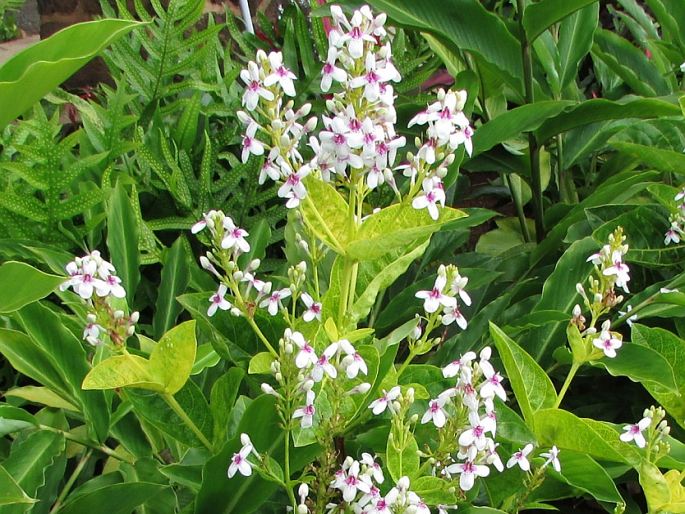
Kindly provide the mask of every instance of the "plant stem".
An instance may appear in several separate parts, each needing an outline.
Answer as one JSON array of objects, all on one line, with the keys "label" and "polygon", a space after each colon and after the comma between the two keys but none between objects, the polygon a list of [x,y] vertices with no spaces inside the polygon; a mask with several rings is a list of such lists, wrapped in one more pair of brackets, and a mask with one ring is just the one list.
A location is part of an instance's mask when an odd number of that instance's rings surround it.
[{"label": "plant stem", "polygon": [[509,175],[505,174],[504,176],[508,187],[511,193],[512,199],[514,202],[522,233],[525,242],[530,242],[531,239],[522,205],[521,198],[519,194],[515,194],[513,188],[513,184]]},{"label": "plant stem", "polygon": [[268,350],[274,357],[278,358],[278,354],[268,340],[256,323],[252,317],[246,316],[246,318],[255,333],[265,346]]},{"label": "plant stem", "polygon": [[290,471],[290,436],[291,432],[289,426],[286,431],[285,438],[285,463],[284,478],[286,489],[293,508],[293,512],[297,512],[297,505],[293,490],[291,486],[290,479],[291,472]]},{"label": "plant stem", "polygon": [[[540,164],[540,153],[538,144],[534,134],[529,131],[528,138],[533,205],[535,215],[536,239],[540,243],[544,238],[544,219]],[[531,43],[528,41],[523,23],[523,15],[525,7],[525,0],[517,0],[517,5],[521,37],[523,69],[524,75],[525,99],[527,104],[534,104],[534,99],[533,64]]]},{"label": "plant stem", "polygon": [[171,408],[191,430],[208,450],[213,451],[212,445],[206,437],[201,431],[171,394],[166,394],[161,394],[162,397]]},{"label": "plant stem", "polygon": [[93,450],[91,449],[87,449],[71,475],[67,481],[55,502],[50,510],[50,514],[57,512],[61,506],[62,503],[70,491],[78,477],[83,470],[92,454]]},{"label": "plant stem", "polygon": [[581,365],[580,363],[574,361],[572,364],[568,374],[564,383],[557,397],[557,400],[553,408],[558,408],[560,405],[574,377]]},{"label": "plant stem", "polygon": [[124,455],[119,454],[114,450],[104,445],[98,445],[87,440],[81,438],[69,432],[65,431],[46,425],[41,424],[37,427],[42,430],[45,430],[60,434],[66,439],[74,442],[83,446],[103,453],[122,462],[126,462],[132,465],[136,462]]}]

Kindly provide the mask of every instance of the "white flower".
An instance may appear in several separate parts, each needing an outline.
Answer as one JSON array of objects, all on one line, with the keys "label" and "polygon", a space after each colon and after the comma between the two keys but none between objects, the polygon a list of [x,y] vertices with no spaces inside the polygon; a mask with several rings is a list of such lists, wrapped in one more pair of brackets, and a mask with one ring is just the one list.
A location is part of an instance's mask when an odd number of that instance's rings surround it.
[{"label": "white flower", "polygon": [[301,181],[309,174],[310,170],[306,165],[301,167],[297,172],[290,171],[285,180],[278,190],[278,196],[282,198],[288,198],[286,205],[289,208],[294,208],[298,206],[301,200],[306,197],[306,189]]},{"label": "white flower", "polygon": [[608,320],[603,323],[599,337],[594,339],[592,342],[594,346],[602,350],[606,357],[612,358],[616,357],[616,350],[622,346],[622,341],[614,336],[612,332],[609,331],[610,325]]},{"label": "white flower", "polygon": [[465,305],[470,306],[471,304],[471,299],[464,289],[468,282],[468,277],[463,277],[457,273],[452,282],[450,286],[450,291],[454,294],[458,294]]},{"label": "white flower", "polygon": [[308,293],[303,293],[301,298],[307,309],[303,314],[303,318],[305,322],[310,322],[316,319],[320,321],[321,317],[322,304],[314,301],[312,297]]},{"label": "white flower", "polygon": [[504,471],[504,466],[499,455],[495,449],[500,445],[495,443],[492,439],[487,439],[488,442],[486,450],[486,464],[492,465],[500,472]]},{"label": "white flower", "polygon": [[367,466],[372,473],[372,475],[375,481],[380,484],[384,482],[384,477],[383,473],[382,468],[374,459],[369,453],[362,453],[362,457],[361,462]]},{"label": "white flower", "polygon": [[337,343],[333,343],[326,348],[315,363],[311,374],[312,378],[315,382],[319,382],[323,379],[324,373],[334,380],[337,376],[337,369],[330,363],[330,359],[334,356],[338,349]]},{"label": "white flower", "polygon": [[294,411],[293,415],[293,419],[301,418],[301,428],[310,428],[313,423],[313,417],[315,413],[314,401],[315,397],[315,393],[310,389],[306,394],[306,402],[304,407],[299,408]]},{"label": "white flower", "polygon": [[467,329],[468,323],[466,319],[456,305],[454,306],[446,306],[443,311],[442,319],[441,321],[443,325],[448,325],[456,321],[458,326],[463,330]]},{"label": "white flower", "polygon": [[458,360],[453,361],[449,364],[443,368],[442,373],[445,378],[449,378],[457,376],[458,374],[462,374],[467,373],[470,381],[470,362],[476,359],[476,353],[470,351],[465,354],[461,356]]},{"label": "white flower", "polygon": [[209,298],[210,305],[206,314],[211,317],[216,313],[217,309],[220,309],[225,311],[231,309],[232,305],[224,297],[227,292],[227,288],[225,284],[220,284],[218,291],[213,295]]},{"label": "white flower", "polygon": [[369,494],[372,485],[368,476],[366,475],[359,476],[360,469],[360,465],[358,461],[354,461],[347,471],[340,485],[344,500],[349,503],[353,501],[356,496],[358,491]]},{"label": "white flower", "polygon": [[441,428],[445,425],[447,418],[443,407],[447,400],[444,396],[443,398],[434,399],[429,402],[429,407],[422,417],[421,422],[423,424],[427,423],[432,420],[434,424],[437,428]]},{"label": "white flower", "polygon": [[438,274],[432,290],[428,291],[419,291],[415,294],[416,298],[424,299],[424,309],[428,314],[436,312],[441,305],[446,307],[451,306],[456,306],[456,299],[447,295],[443,294],[443,290],[446,284],[446,278],[444,274]]},{"label": "white flower", "polygon": [[327,59],[323,67],[322,72],[321,88],[323,92],[328,92],[331,86],[333,80],[339,83],[345,82],[347,79],[347,73],[342,69],[336,66],[336,62],[338,54],[338,49],[334,46],[329,46]]},{"label": "white flower", "polygon": [[109,274],[106,279],[102,280],[102,283],[96,283],[96,294],[101,297],[111,295],[117,298],[126,298],[126,292],[121,283],[121,279],[113,274]]},{"label": "white flower", "polygon": [[399,397],[400,393],[400,386],[395,386],[388,391],[383,390],[383,396],[373,401],[369,406],[372,411],[374,415],[378,415],[384,412],[387,406],[393,401]]},{"label": "white flower", "polygon": [[490,366],[489,368],[481,365],[486,380],[482,384],[479,391],[482,398],[492,398],[497,395],[502,401],[506,401],[506,393],[502,385],[503,377]]},{"label": "white flower", "polygon": [[619,251],[614,251],[612,255],[612,262],[614,264],[603,271],[604,276],[616,275],[616,287],[622,287],[627,294],[628,292],[627,283],[630,279],[629,272],[629,268],[626,264],[622,262],[622,253]]},{"label": "white flower", "polygon": [[625,442],[634,441],[639,448],[644,448],[646,445],[646,441],[642,433],[646,429],[650,426],[652,419],[648,417],[645,417],[635,424],[627,425],[623,427],[624,433],[620,435],[620,439]]},{"label": "white flower", "polygon": [[517,464],[523,471],[530,471],[530,464],[527,457],[533,450],[533,445],[529,443],[521,449],[514,453],[508,461],[506,465],[507,469],[511,468]]},{"label": "white flower", "polygon": [[[302,369],[310,365],[313,365],[317,363],[318,359],[314,350],[305,339],[303,335],[299,332],[292,332],[289,337],[290,340],[296,344],[300,351],[298,353],[295,359],[295,363],[298,368]],[[286,334],[288,333],[289,329],[287,329]]]},{"label": "white flower", "polygon": [[263,308],[266,307],[270,315],[275,316],[278,312],[279,308],[282,308],[282,300],[290,296],[292,291],[288,288],[283,288],[283,289],[274,291],[271,295],[260,302],[259,306]]},{"label": "white flower", "polygon": [[429,214],[433,220],[437,220],[439,216],[438,204],[444,207],[445,195],[441,182],[436,178],[425,178],[422,184],[423,193],[413,199],[412,205],[415,209],[419,210],[424,208],[428,209]]},{"label": "white flower", "polygon": [[246,459],[253,450],[253,445],[249,442],[243,446],[238,453],[234,453],[228,468],[228,478],[231,478],[235,475],[236,471],[245,476],[250,476],[252,473],[252,464]]},{"label": "white flower", "polygon": [[551,463],[553,467],[557,472],[561,472],[561,467],[560,462],[558,458],[560,451],[556,446],[553,446],[549,452],[542,453],[539,455],[547,460],[542,464],[543,469],[546,466]]},{"label": "white flower", "polygon": [[227,216],[224,219],[223,224],[225,231],[225,235],[221,242],[221,247],[225,249],[232,249],[241,252],[248,252],[250,249],[250,245],[245,239],[249,234],[243,229],[236,226],[233,222],[231,218]]},{"label": "white flower", "polygon": [[260,97],[268,101],[274,100],[274,96],[272,92],[264,88],[260,80],[260,71],[256,63],[249,61],[247,69],[243,69],[240,73],[241,78],[247,87],[243,96],[242,103],[248,110],[253,111],[257,106]]},{"label": "white flower", "polygon": [[490,471],[488,467],[484,465],[478,465],[471,461],[466,461],[465,463],[453,464],[446,468],[447,472],[451,474],[460,474],[460,487],[463,491],[467,491],[473,488],[476,476],[483,477],[488,476]]},{"label": "white flower", "polygon": [[486,447],[487,443],[487,439],[485,435],[486,431],[486,428],[480,418],[479,414],[475,411],[471,411],[469,414],[469,421],[471,428],[465,431],[459,436],[458,441],[459,445],[465,447],[473,445],[480,451]]},{"label": "white flower", "polygon": [[277,83],[279,84],[285,94],[292,97],[295,96],[295,90],[293,81],[297,77],[283,65],[283,57],[281,52],[271,52],[268,57],[269,63],[273,72],[264,79],[264,85],[269,87]]},{"label": "white flower", "polygon": [[[638,316],[639,315],[635,314],[626,318],[626,322],[630,328],[634,322],[638,320]],[[631,305],[627,305],[626,307],[626,311],[619,311],[619,315],[624,316],[628,315],[632,310],[632,306]]]},{"label": "white flower", "polygon": [[338,342],[342,350],[346,353],[346,357],[342,360],[341,364],[345,369],[347,377],[351,379],[355,379],[360,371],[365,375],[368,375],[368,368],[363,358],[354,348],[348,340],[344,339]]},{"label": "white flower", "polygon": [[259,156],[264,154],[265,149],[264,145],[260,140],[256,138],[257,124],[252,124],[247,127],[245,135],[243,137],[241,158],[243,163],[246,163],[249,158],[250,154]]}]

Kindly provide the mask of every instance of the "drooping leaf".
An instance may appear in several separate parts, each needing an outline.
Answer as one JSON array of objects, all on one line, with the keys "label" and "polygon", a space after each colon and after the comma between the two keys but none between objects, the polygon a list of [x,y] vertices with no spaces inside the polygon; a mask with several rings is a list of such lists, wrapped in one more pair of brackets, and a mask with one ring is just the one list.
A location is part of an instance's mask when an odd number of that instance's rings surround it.
[{"label": "drooping leaf", "polygon": [[111,43],[133,29],[144,25],[139,22],[126,20],[104,19],[95,21],[74,24],[54,34],[50,37],[22,51],[6,62],[0,69],[0,129],[4,128],[9,122],[26,111],[35,103],[69,77]]},{"label": "drooping leaf", "polygon": [[10,261],[0,265],[0,313],[7,313],[15,311],[27,304],[41,299],[48,295],[65,281],[65,277],[45,273],[25,263]]},{"label": "drooping leaf", "polygon": [[605,469],[591,457],[585,453],[580,451],[575,451],[567,449],[559,453],[559,458],[561,465],[561,473],[558,473],[552,469],[549,471],[554,477],[586,492],[593,496],[596,500],[615,503],[622,503],[623,499],[620,494],[614,482]]},{"label": "drooping leaf", "polygon": [[585,7],[596,2],[598,0],[568,0],[563,2],[559,2],[555,0],[544,0],[537,3],[528,5],[525,9],[523,15],[523,24],[528,41],[533,41],[546,30],[556,23],[561,21],[568,16]]}]

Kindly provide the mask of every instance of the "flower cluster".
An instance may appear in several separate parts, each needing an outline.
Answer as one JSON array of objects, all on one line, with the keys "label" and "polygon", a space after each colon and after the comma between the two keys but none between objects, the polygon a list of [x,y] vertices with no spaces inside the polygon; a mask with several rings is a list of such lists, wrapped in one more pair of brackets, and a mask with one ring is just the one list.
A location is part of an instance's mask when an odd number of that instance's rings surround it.
[{"label": "flower cluster", "polygon": [[[370,454],[363,452],[361,462],[347,457],[342,466],[335,474],[335,478],[331,483],[331,488],[339,490],[345,503],[356,513],[365,514],[402,514],[406,513],[423,514],[430,514],[430,509],[417,494],[411,491],[409,477],[403,477],[398,480],[396,485],[389,490],[387,494],[382,495],[379,486],[383,483],[384,479],[381,467]],[[326,512],[348,512],[340,510],[339,505],[329,504]]]},{"label": "flower cluster", "polygon": [[461,329],[467,329],[467,321],[459,309],[457,295],[465,305],[470,306],[471,302],[470,296],[466,293],[465,288],[468,282],[468,278],[460,275],[457,267],[452,265],[447,266],[441,265],[438,270],[438,275],[432,289],[428,291],[420,291],[416,293],[416,297],[424,300],[424,310],[427,316],[438,314],[440,322],[444,325],[449,325],[455,321]]},{"label": "flower cluster", "polygon": [[664,244],[668,245],[671,243],[679,244],[685,235],[685,188],[675,195],[674,199],[677,204],[676,211],[669,216],[670,227],[665,234]]},{"label": "flower cluster", "polygon": [[415,209],[427,209],[433,220],[438,218],[440,206],[444,206],[445,195],[442,181],[454,159],[453,151],[462,144],[470,155],[472,130],[463,112],[466,99],[466,91],[454,92],[440,90],[437,101],[413,119],[411,124],[427,125],[428,142],[417,141],[418,155],[407,154],[407,164],[396,165],[397,151],[406,145],[406,138],[396,135],[395,126],[397,119],[393,83],[402,79],[392,60],[391,36],[385,28],[386,15],[374,16],[368,6],[361,7],[348,19],[340,7],[333,5],[331,9],[331,29],[328,36],[329,50],[322,70],[321,89],[325,92],[334,91],[326,103],[326,114],[321,117],[323,126],[318,136],[310,136],[307,142],[314,156],[306,161],[299,150],[302,139],[316,128],[317,119],[309,116],[311,103],[295,110],[293,101],[285,99],[295,95],[294,74],[284,66],[281,53],[273,52],[268,55],[261,51],[240,75],[246,86],[242,102],[248,112],[239,112],[238,117],[245,127],[242,156],[244,162],[252,155],[267,155],[258,179],[262,184],[268,177],[280,185],[278,195],[285,199],[287,208],[296,208],[307,195],[304,179],[311,174],[321,179],[357,191],[361,197],[383,184],[390,186],[397,196],[402,197],[393,172],[400,171],[409,179],[408,197]]},{"label": "flower cluster", "polygon": [[83,332],[83,339],[93,346],[99,346],[109,341],[116,347],[123,345],[127,337],[133,335],[139,318],[139,312],[134,312],[128,317],[124,311],[111,305],[111,300],[118,301],[126,297],[126,292],[112,264],[101,257],[100,252],[96,250],[82,257],[77,257],[67,264],[66,268],[69,278],[60,286],[60,290],[64,291],[70,288],[88,303],[89,311],[86,316],[86,325]]},{"label": "flower cluster", "polygon": [[94,294],[100,297],[112,296],[116,298],[123,298],[127,295],[121,284],[121,279],[115,275],[116,271],[113,265],[102,258],[99,251],[96,250],[82,257],[76,257],[74,261],[69,262],[65,268],[70,278],[59,287],[63,291],[70,288],[82,298],[87,300],[92,298]]},{"label": "flower cluster", "polygon": [[[591,318],[589,328],[585,328],[586,319],[583,315],[580,305],[576,305],[573,310],[573,316],[571,322],[577,326],[580,331],[589,336],[597,334],[598,330],[596,326],[599,318],[623,301],[623,296],[616,293],[615,288],[622,288],[624,292],[628,293],[628,283],[630,279],[630,270],[624,259],[629,247],[625,242],[626,238],[620,226],[609,237],[608,243],[603,246],[600,251],[588,257],[587,261],[594,265],[593,274],[588,278],[589,292],[580,282],[576,286],[576,290],[583,298],[585,307],[590,311]],[[622,344],[621,335],[610,330],[610,321],[606,320],[602,323],[599,335],[592,340],[593,345],[604,352],[607,357],[615,357],[616,351]],[[636,318],[631,316],[630,322]]]},{"label": "flower cluster", "polygon": [[[357,379],[358,375],[368,375],[368,369],[365,361],[348,340],[344,339],[332,343],[317,356],[314,349],[301,333],[287,328],[279,346],[285,356],[289,356],[294,363],[297,374],[294,398],[300,398],[304,404],[295,409],[292,415],[292,419],[300,419],[300,428],[311,428],[316,410],[314,403],[316,395],[313,389],[315,384],[323,381],[325,377],[331,380],[336,380],[339,375],[344,375],[351,380]],[[280,386],[287,389],[289,385],[289,373],[283,367],[283,357],[272,362],[272,372]],[[369,390],[370,384],[362,383],[348,391],[349,394],[364,393]],[[282,396],[267,384],[262,384],[263,391],[276,396],[280,398]]]}]

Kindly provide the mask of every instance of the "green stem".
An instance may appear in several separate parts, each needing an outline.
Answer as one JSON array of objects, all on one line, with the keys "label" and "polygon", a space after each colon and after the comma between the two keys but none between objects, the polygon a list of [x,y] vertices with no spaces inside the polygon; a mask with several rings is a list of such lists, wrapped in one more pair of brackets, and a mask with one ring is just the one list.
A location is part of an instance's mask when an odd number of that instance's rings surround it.
[{"label": "green stem", "polygon": [[508,187],[511,193],[512,199],[514,202],[522,233],[525,242],[530,242],[531,238],[523,209],[523,206],[520,194],[515,194],[512,183],[511,178],[508,174],[504,174],[505,178]]},{"label": "green stem", "polygon": [[[534,134],[530,131],[528,138],[532,193],[533,204],[535,216],[536,236],[537,241],[541,242],[544,238],[543,200],[542,195],[540,161],[540,153],[538,144]],[[534,99],[533,62],[531,42],[528,41],[523,24],[523,15],[525,7],[525,0],[517,0],[517,4],[521,37],[523,70],[524,74],[525,100],[527,104],[534,104]]]},{"label": "green stem", "polygon": [[246,318],[253,330],[258,337],[266,347],[271,354],[276,358],[280,357],[256,323],[252,317],[246,316]]},{"label": "green stem", "polygon": [[78,477],[83,470],[92,454],[93,450],[91,449],[87,449],[71,475],[67,481],[55,502],[50,510],[50,514],[57,512],[61,506],[62,503],[70,491]]},{"label": "green stem", "polygon": [[169,406],[195,435],[208,450],[213,451],[212,445],[202,432],[187,414],[182,407],[171,394],[165,393],[161,395]]},{"label": "green stem", "polygon": [[289,427],[285,435],[285,471],[284,469],[285,477],[285,482],[287,493],[291,502],[293,508],[293,512],[297,512],[297,504],[293,490],[290,481],[291,472],[290,469],[290,436],[291,432]]},{"label": "green stem", "polygon": [[45,430],[60,434],[66,439],[91,449],[96,450],[118,460],[134,465],[135,461],[124,455],[120,454],[114,450],[104,445],[98,445],[77,436],[69,432],[57,429],[48,425],[39,424],[38,429]]},{"label": "green stem", "polygon": [[554,406],[555,409],[559,407],[573,379],[582,364],[574,361],[572,364],[568,374],[564,383],[557,397],[557,400]]}]

